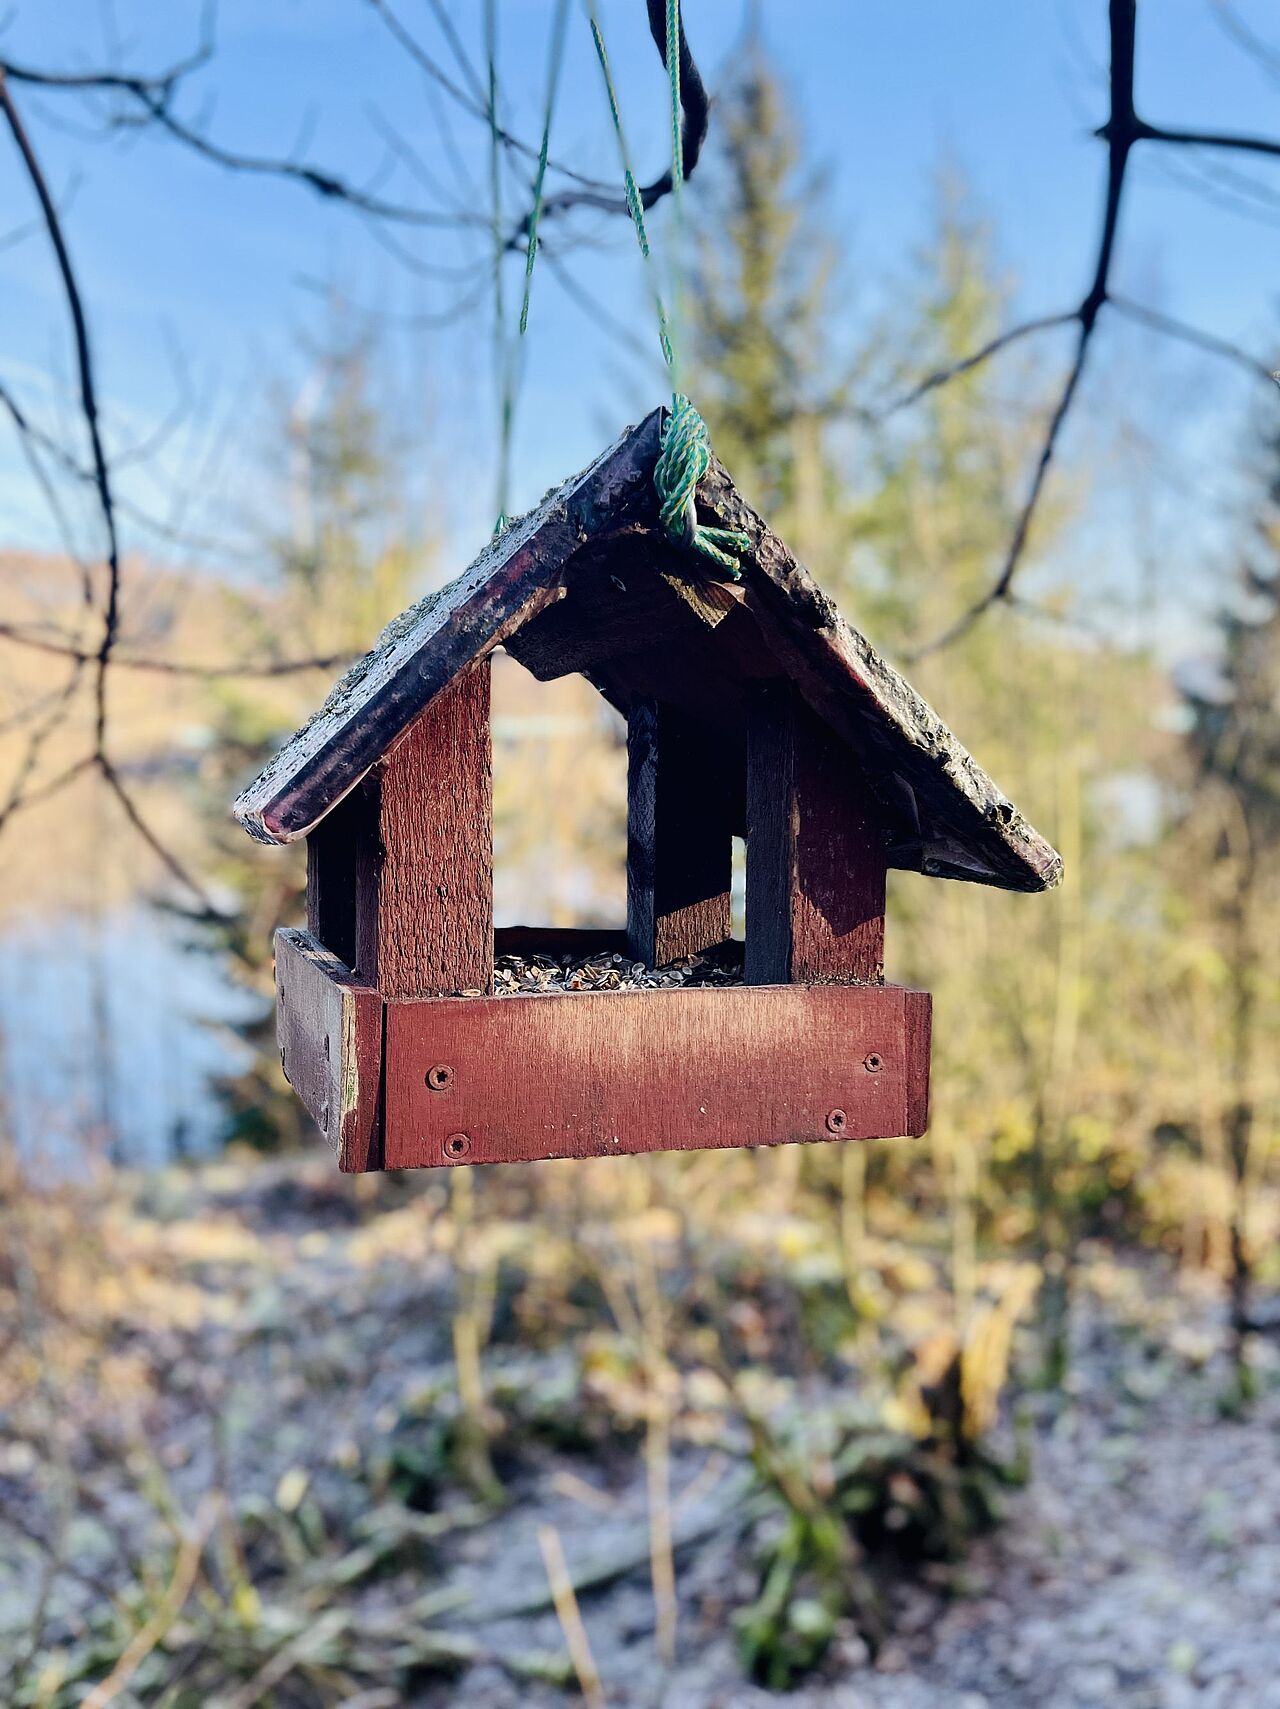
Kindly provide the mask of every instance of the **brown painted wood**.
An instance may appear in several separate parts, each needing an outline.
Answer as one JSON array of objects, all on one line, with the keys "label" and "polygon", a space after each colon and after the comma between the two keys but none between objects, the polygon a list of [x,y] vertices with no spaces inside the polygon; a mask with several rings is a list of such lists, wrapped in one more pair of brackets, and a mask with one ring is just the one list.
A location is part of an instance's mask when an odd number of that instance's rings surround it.
[{"label": "brown painted wood", "polygon": [[370,794],[377,835],[362,848],[357,881],[357,968],[387,999],[491,989],[493,965],[492,792],[489,659],[485,658],[453,681],[402,736],[375,772]]},{"label": "brown painted wood", "polygon": [[274,938],[277,997],[277,1034],[285,1077],[328,1140],[343,1171],[356,1172],[383,1167],[380,1094],[383,1036],[383,1004],[377,991],[364,983],[309,933],[281,928]]},{"label": "brown painted wood", "polygon": [[920,1013],[928,1010],[929,996],[895,987],[826,986],[699,989],[391,1003],[386,1011],[387,1168],[497,1162],[917,1134],[926,1109],[928,1061],[921,1056]]},{"label": "brown painted wood", "polygon": [[359,788],[347,796],[307,837],[307,872],[306,891],[308,931],[342,962],[353,968],[356,963],[356,885],[358,843],[367,826],[366,799]]},{"label": "brown painted wood", "polygon": [[712,732],[674,707],[651,699],[634,702],[628,718],[628,786],[627,937],[630,953],[650,966],[662,966],[677,957],[699,953],[729,939],[731,932],[731,876],[733,824],[723,756]]},{"label": "brown painted wood", "polygon": [[748,984],[835,982],[874,984],[883,980],[886,840],[870,789],[851,786],[852,755],[788,684],[757,689],[748,722],[746,949],[745,974]]}]

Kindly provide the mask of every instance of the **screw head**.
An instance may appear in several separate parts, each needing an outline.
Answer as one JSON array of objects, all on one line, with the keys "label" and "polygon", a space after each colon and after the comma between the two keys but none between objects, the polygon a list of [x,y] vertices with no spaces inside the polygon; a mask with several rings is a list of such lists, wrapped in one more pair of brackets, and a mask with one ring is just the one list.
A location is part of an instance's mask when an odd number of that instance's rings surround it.
[{"label": "screw head", "polygon": [[833,1134],[838,1135],[844,1132],[847,1126],[847,1114],[843,1109],[835,1108],[828,1112],[825,1122],[826,1130]]},{"label": "screw head", "polygon": [[871,1052],[864,1059],[864,1067],[867,1071],[872,1073],[881,1071],[884,1065],[883,1059],[879,1053]]},{"label": "screw head", "polygon": [[470,1154],[472,1143],[469,1136],[462,1132],[456,1132],[447,1136],[443,1144],[443,1149],[446,1160],[452,1162],[461,1162]]},{"label": "screw head", "polygon": [[427,1086],[433,1090],[444,1090],[451,1084],[454,1077],[454,1072],[451,1066],[442,1063],[435,1065],[428,1070],[425,1078]]}]

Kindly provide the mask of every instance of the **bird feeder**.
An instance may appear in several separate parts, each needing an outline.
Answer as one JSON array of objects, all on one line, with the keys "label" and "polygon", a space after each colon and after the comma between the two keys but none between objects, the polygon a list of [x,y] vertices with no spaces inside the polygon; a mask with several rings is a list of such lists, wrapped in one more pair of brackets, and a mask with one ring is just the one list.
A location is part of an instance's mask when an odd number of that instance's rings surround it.
[{"label": "bird feeder", "polygon": [[[884,982],[885,872],[895,868],[1026,892],[1052,887],[1062,864],[919,696],[848,623],[713,460],[696,490],[698,518],[744,535],[739,581],[720,576],[659,527],[654,475],[664,414],[657,411],[491,542],[462,577],[401,615],[235,803],[236,817],[262,842],[307,841],[307,930],[279,930],[275,942],[279,1042],[285,1074],[348,1171],[922,1134],[927,1122],[931,1015],[929,994]],[[490,655],[500,646],[543,681],[581,672],[626,719],[628,731],[627,919],[625,933],[493,928]],[[495,996],[495,953],[614,950],[651,968],[722,949],[731,935],[731,846],[746,838],[746,924],[740,985]]]}]

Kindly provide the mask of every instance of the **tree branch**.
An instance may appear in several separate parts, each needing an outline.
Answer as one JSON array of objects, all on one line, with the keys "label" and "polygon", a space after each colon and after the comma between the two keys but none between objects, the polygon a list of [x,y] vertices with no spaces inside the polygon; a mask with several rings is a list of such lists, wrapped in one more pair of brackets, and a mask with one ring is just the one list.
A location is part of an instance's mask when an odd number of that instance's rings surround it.
[{"label": "tree branch", "polygon": [[0,108],[16,144],[47,229],[61,279],[73,331],[82,414],[91,449],[94,480],[106,536],[108,581],[101,642],[96,656],[95,707],[95,742],[100,756],[105,746],[107,671],[118,628],[120,573],[120,554],[110,475],[102,436],[92,355],[83,303],[55,203],[10,91],[7,72],[0,66]]},{"label": "tree branch", "polygon": [[248,175],[276,177],[300,183],[324,199],[343,202],[378,219],[417,226],[453,228],[462,225],[484,225],[483,216],[421,208],[388,200],[361,189],[331,171],[309,163],[240,152],[214,142],[174,113],[172,104],[181,78],[199,62],[186,62],[182,69],[153,79],[122,72],[52,73],[3,60],[0,71],[14,82],[57,91],[117,93],[126,97],[140,110],[137,117],[116,122],[134,127],[155,124],[198,155],[227,170]]},{"label": "tree branch", "polygon": [[915,660],[960,638],[995,604],[1007,597],[1022,558],[1057,445],[1083,375],[1099,313],[1106,300],[1127,168],[1139,127],[1134,108],[1136,0],[1109,0],[1110,40],[1110,117],[1102,132],[1108,141],[1108,168],[1100,234],[1091,284],[1073,318],[1078,321],[1079,331],[1073,359],[1052,412],[1032,478],[1002,568],[989,589],[944,632],[909,655]]},{"label": "tree branch", "polygon": [[[679,36],[680,87],[682,115],[683,172],[686,180],[691,177],[698,163],[709,127],[710,103],[703,79],[690,50],[681,18]],[[591,186],[565,190],[543,199],[541,221],[562,216],[576,207],[587,207],[611,214],[630,216],[626,196],[604,186]],[[664,0],[645,0],[650,33],[665,66],[666,57],[666,16]],[[670,169],[638,190],[643,210],[647,211],[669,194],[674,186]],[[508,237],[507,247],[520,247],[527,241],[532,208]]]},{"label": "tree branch", "polygon": [[908,390],[877,410],[871,412],[871,419],[878,423],[914,404],[930,392],[973,370],[1012,344],[1034,333],[1074,323],[1079,319],[1080,309],[1073,309],[1027,321],[996,335],[987,344],[946,368],[934,371]]}]

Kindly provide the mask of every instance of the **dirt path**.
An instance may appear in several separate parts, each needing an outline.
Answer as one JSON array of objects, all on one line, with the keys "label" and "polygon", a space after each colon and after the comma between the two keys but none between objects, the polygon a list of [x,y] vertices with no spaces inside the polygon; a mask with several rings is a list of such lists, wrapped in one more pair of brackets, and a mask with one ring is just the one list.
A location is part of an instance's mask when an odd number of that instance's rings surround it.
[{"label": "dirt path", "polygon": [[[515,1418],[499,1469],[508,1500],[493,1510],[466,1495],[444,1436],[457,1411],[449,1328],[453,1261],[432,1239],[434,1210],[421,1196],[369,1212],[323,1172],[282,1165],[166,1179],[104,1216],[95,1282],[76,1294],[78,1333],[88,1338],[88,1302],[100,1300],[114,1364],[100,1368],[92,1337],[69,1345],[89,1359],[46,1418],[35,1391],[0,1434],[0,1656],[22,1652],[55,1532],[58,1485],[37,1446],[58,1426],[79,1490],[47,1609],[48,1644],[76,1647],[103,1608],[102,1584],[120,1584],[173,1536],[150,1491],[162,1484],[182,1512],[195,1514],[213,1489],[223,1491],[267,1611],[255,1634],[258,1658],[275,1658],[291,1629],[300,1644],[323,1617],[383,1648],[364,1668],[369,1709],[561,1709],[577,1699],[521,1670],[565,1653],[537,1536],[548,1525],[560,1534],[611,1709],[1280,1709],[1280,1345],[1273,1336],[1259,1348],[1259,1400],[1245,1421],[1224,1419],[1216,1405],[1225,1388],[1222,1303],[1199,1283],[1097,1250],[1084,1265],[1073,1318],[1072,1370],[1065,1392],[1026,1394],[1018,1404],[1033,1449],[1031,1482],[1007,1500],[1007,1521],[952,1570],[927,1569],[894,1590],[893,1635],[874,1658],[850,1624],[842,1629],[817,1672],[785,1699],[743,1681],[733,1615],[757,1595],[759,1532],[773,1522],[754,1490],[745,1441],[686,1433],[673,1446],[670,1471],[680,1610],[676,1665],[662,1669],[655,1646],[646,1477],[639,1435],[591,1397],[578,1350],[559,1342],[531,1350],[514,1323],[485,1352],[489,1396]],[[402,1660],[411,1624],[420,1644],[439,1631],[456,1656],[483,1656],[451,1680]],[[793,1412],[847,1400],[848,1376],[782,1384]],[[210,1659],[216,1632],[193,1650],[219,1688],[258,1664]],[[60,1276],[76,1219],[48,1235],[50,1271]]]},{"label": "dirt path", "polygon": [[[1217,1310],[1211,1302],[1166,1295],[1136,1270],[1103,1271],[1120,1295],[1105,1303],[1087,1295],[1079,1308],[1070,1396],[1038,1398],[1034,1476],[1010,1503],[1008,1523],[966,1562],[966,1594],[948,1600],[921,1586],[901,1588],[897,1632],[873,1665],[860,1638],[846,1632],[818,1676],[784,1699],[744,1683],[729,1632],[729,1609],[754,1588],[741,1548],[725,1535],[690,1543],[681,1554],[682,1643],[676,1668],[665,1679],[653,1656],[651,1601],[643,1568],[582,1597],[583,1615],[611,1705],[628,1709],[917,1709],[1280,1709],[1280,1390],[1273,1384],[1246,1422],[1223,1419],[1215,1401],[1222,1387]],[[539,1585],[534,1527],[552,1522],[562,1531],[573,1570],[644,1548],[644,1491],[638,1480],[593,1509],[587,1492],[555,1493],[563,1476],[492,1526],[463,1574],[472,1585],[487,1583],[496,1608],[511,1584]],[[564,1699],[514,1686],[496,1669],[475,1669],[461,1698],[431,1692],[423,1703],[463,1702],[470,1709],[552,1705]],[[691,1486],[696,1499],[679,1511],[678,1536],[714,1519],[718,1496],[704,1465],[678,1463],[674,1486]],[[559,1635],[553,1615],[493,1624],[494,1644],[555,1646]]]}]

